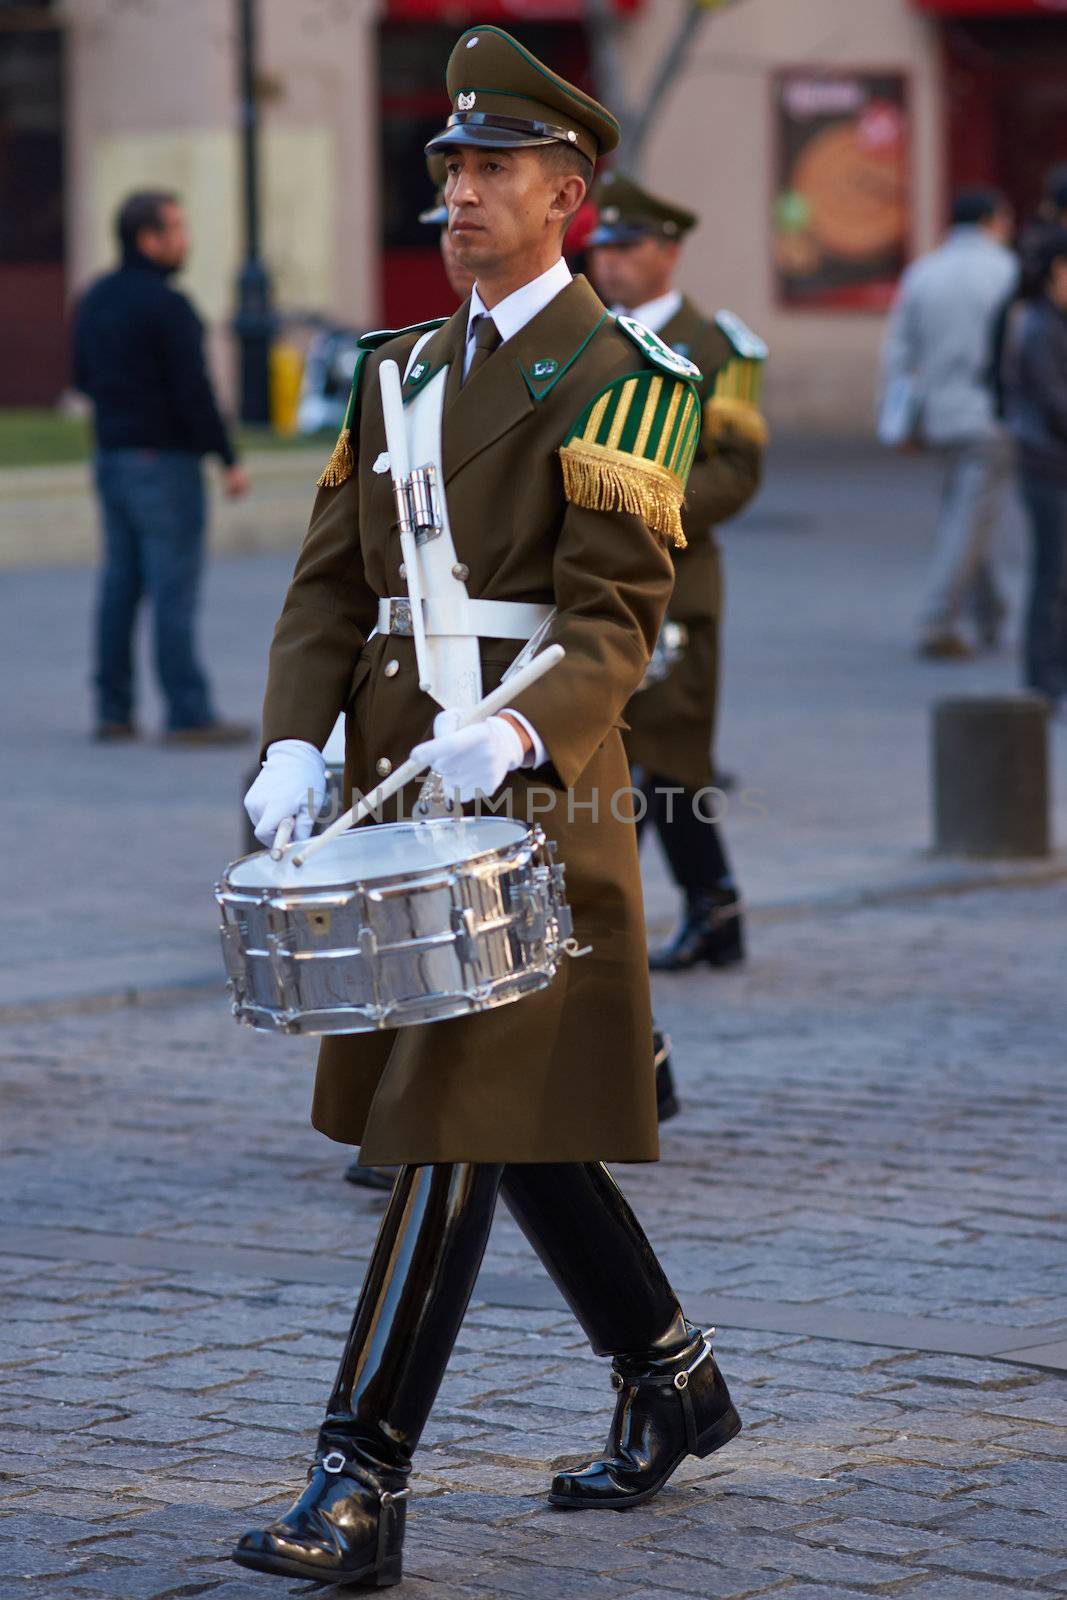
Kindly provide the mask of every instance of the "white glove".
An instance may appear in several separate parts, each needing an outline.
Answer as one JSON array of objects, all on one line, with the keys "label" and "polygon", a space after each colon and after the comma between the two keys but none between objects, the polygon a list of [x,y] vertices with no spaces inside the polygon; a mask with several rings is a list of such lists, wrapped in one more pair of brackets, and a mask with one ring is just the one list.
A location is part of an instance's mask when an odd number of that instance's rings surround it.
[{"label": "white glove", "polygon": [[244,805],[253,826],[256,838],[266,846],[272,845],[279,825],[286,817],[296,817],[293,839],[302,841],[310,837],[313,821],[324,805],[326,786],[325,762],[320,751],[310,743],[297,739],[287,739],[271,743],[261,770],[245,796]]},{"label": "white glove", "polygon": [[500,787],[508,773],[520,767],[524,757],[523,742],[515,729],[504,717],[496,716],[455,731],[463,714],[453,707],[437,713],[434,724],[434,738],[415,747],[411,755],[440,774],[447,795],[458,791],[460,801],[472,800],[479,792],[489,797]]}]

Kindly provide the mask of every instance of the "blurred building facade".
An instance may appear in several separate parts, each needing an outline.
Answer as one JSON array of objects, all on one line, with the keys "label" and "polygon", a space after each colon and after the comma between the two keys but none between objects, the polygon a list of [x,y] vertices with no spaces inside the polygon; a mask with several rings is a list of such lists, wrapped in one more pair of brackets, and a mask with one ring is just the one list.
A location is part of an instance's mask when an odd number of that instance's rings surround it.
[{"label": "blurred building facade", "polygon": [[[697,209],[704,220],[686,248],[683,282],[705,306],[731,305],[770,341],[769,412],[780,427],[854,430],[867,427],[884,311],[904,261],[937,241],[955,184],[986,181],[1006,188],[1022,213],[1034,209],[1045,168],[1067,157],[1067,0],[741,0],[710,21],[659,109],[642,167],[645,182]],[[74,294],[114,257],[111,222],[118,200],[133,187],[174,187],[189,206],[196,246],[184,280],[211,323],[224,388],[233,368],[229,328],[242,249],[235,0],[0,0],[0,338],[8,358],[0,367],[0,404],[51,404],[66,384],[64,312]],[[264,252],[281,312],[312,312],[361,328],[450,311],[433,241],[414,219],[430,198],[420,147],[447,109],[441,82],[450,43],[469,21],[496,21],[515,30],[536,52],[595,90],[583,0],[258,0]],[[680,0],[616,0],[621,72],[631,98],[640,95],[680,16]]]}]

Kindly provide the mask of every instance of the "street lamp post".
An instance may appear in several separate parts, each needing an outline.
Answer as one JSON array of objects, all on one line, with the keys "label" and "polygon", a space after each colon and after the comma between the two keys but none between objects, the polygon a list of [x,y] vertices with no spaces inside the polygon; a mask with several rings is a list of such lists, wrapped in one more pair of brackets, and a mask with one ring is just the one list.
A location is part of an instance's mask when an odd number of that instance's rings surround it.
[{"label": "street lamp post", "polygon": [[245,255],[237,280],[237,312],[234,324],[240,347],[240,412],[243,423],[267,424],[270,420],[269,353],[275,322],[272,306],[270,281],[260,256],[259,173],[259,126],[256,93],[256,42],[257,0],[238,0],[240,51],[240,92],[242,147],[244,237]]}]

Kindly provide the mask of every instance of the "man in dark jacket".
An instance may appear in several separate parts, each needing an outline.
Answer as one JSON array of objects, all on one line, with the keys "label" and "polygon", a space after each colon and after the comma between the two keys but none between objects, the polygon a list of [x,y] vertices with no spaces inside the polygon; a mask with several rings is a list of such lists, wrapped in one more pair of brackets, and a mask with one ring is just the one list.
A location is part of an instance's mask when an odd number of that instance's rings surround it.
[{"label": "man in dark jacket", "polygon": [[1019,483],[1032,534],[1031,584],[1025,631],[1025,680],[1028,687],[1046,696],[1055,709],[1067,698],[1067,229],[1048,234],[1033,262],[1033,286],[1039,293],[1031,305],[1018,308],[1009,321],[1005,368],[1006,417],[1017,446]]},{"label": "man in dark jacket", "polygon": [[215,453],[224,463],[226,493],[232,497],[246,492],[248,477],[236,460],[204,363],[202,325],[190,302],[167,281],[188,256],[188,236],[184,214],[176,196],[157,191],[130,195],[116,218],[122,265],[90,286],[77,311],[74,334],[74,383],[94,402],[96,442],[95,477],[101,503],[105,551],[96,627],[97,740],[136,738],[132,649],[134,625],[141,596],[147,593],[154,607],[156,667],[168,707],[167,742],[189,745],[231,743],[248,737],[251,729],[218,719],[194,645],[195,608],[203,558],[205,504],[201,457]]}]

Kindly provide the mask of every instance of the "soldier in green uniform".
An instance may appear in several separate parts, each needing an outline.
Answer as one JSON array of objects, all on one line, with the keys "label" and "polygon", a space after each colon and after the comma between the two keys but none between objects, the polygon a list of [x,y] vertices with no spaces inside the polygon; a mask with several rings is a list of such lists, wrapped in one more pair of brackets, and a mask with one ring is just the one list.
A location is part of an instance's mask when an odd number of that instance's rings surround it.
[{"label": "soldier in green uniform", "polygon": [[[323,780],[320,750],[341,707],[347,710],[348,782],[366,792],[412,750],[466,801],[481,791],[559,841],[578,940],[593,950],[519,1003],[426,1026],[323,1040],[311,1117],[321,1132],[360,1148],[364,1162],[400,1165],[323,1421],[307,1486],[284,1516],[241,1537],[234,1556],[243,1565],[282,1576],[382,1586],[399,1581],[411,1462],[472,1291],[500,1193],[599,1353],[612,1358],[616,1408],[604,1457],[553,1479],[550,1502],[566,1508],[616,1509],[647,1501],[688,1454],[703,1457],[732,1439],[741,1425],[704,1333],[688,1322],[648,1240],[603,1163],[658,1158],[644,921],[622,712],[645,672],[669,599],[684,490],[703,424],[697,369],[643,328],[616,323],[583,278],[573,279],[560,254],[565,227],[584,199],[595,159],[618,141],[612,115],[545,66],[502,30],[486,25],[461,36],[447,66],[452,117],[430,145],[446,153],[449,234],[476,283],[469,300],[446,323],[364,338],[345,425],[328,465],[271,649],[262,738],[267,759],[245,802],[261,840],[290,815],[305,836]],[[448,514],[483,691],[496,687],[525,636],[516,619],[543,616],[538,635],[563,645],[566,657],[496,717],[461,731],[420,686],[379,401],[378,368],[386,358],[401,366],[406,411],[425,422],[431,396],[437,405]]]},{"label": "soldier in green uniform", "polygon": [[[419,223],[439,229],[439,246],[446,277],[457,301],[462,302],[469,296],[474,285],[474,277],[457,257],[448,229],[448,210],[444,200],[444,186],[447,178],[444,156],[438,152],[430,152],[427,157],[427,170],[436,190],[434,204],[418,214]],[[391,1191],[395,1178],[395,1170],[390,1167],[365,1165],[357,1157],[345,1168],[344,1178],[355,1187],[379,1191]]]},{"label": "soldier in green uniform", "polygon": [[597,184],[598,225],[590,238],[590,270],[599,291],[611,308],[651,327],[671,348],[700,367],[704,424],[689,481],[683,518],[686,544],[675,549],[676,582],[668,611],[661,675],[634,694],[623,714],[630,727],[625,744],[647,800],[646,818],[656,827],[686,906],[680,929],[669,945],[651,956],[653,970],[682,970],[703,961],[721,967],[743,959],[743,945],[739,898],[715,815],[713,751],[719,685],[723,587],[721,552],[713,528],[745,507],[759,486],[767,430],[760,409],[760,381],[767,347],[728,311],[707,317],[673,285],[684,238],[698,221],[693,213],[653,195],[622,174],[606,174]]}]

